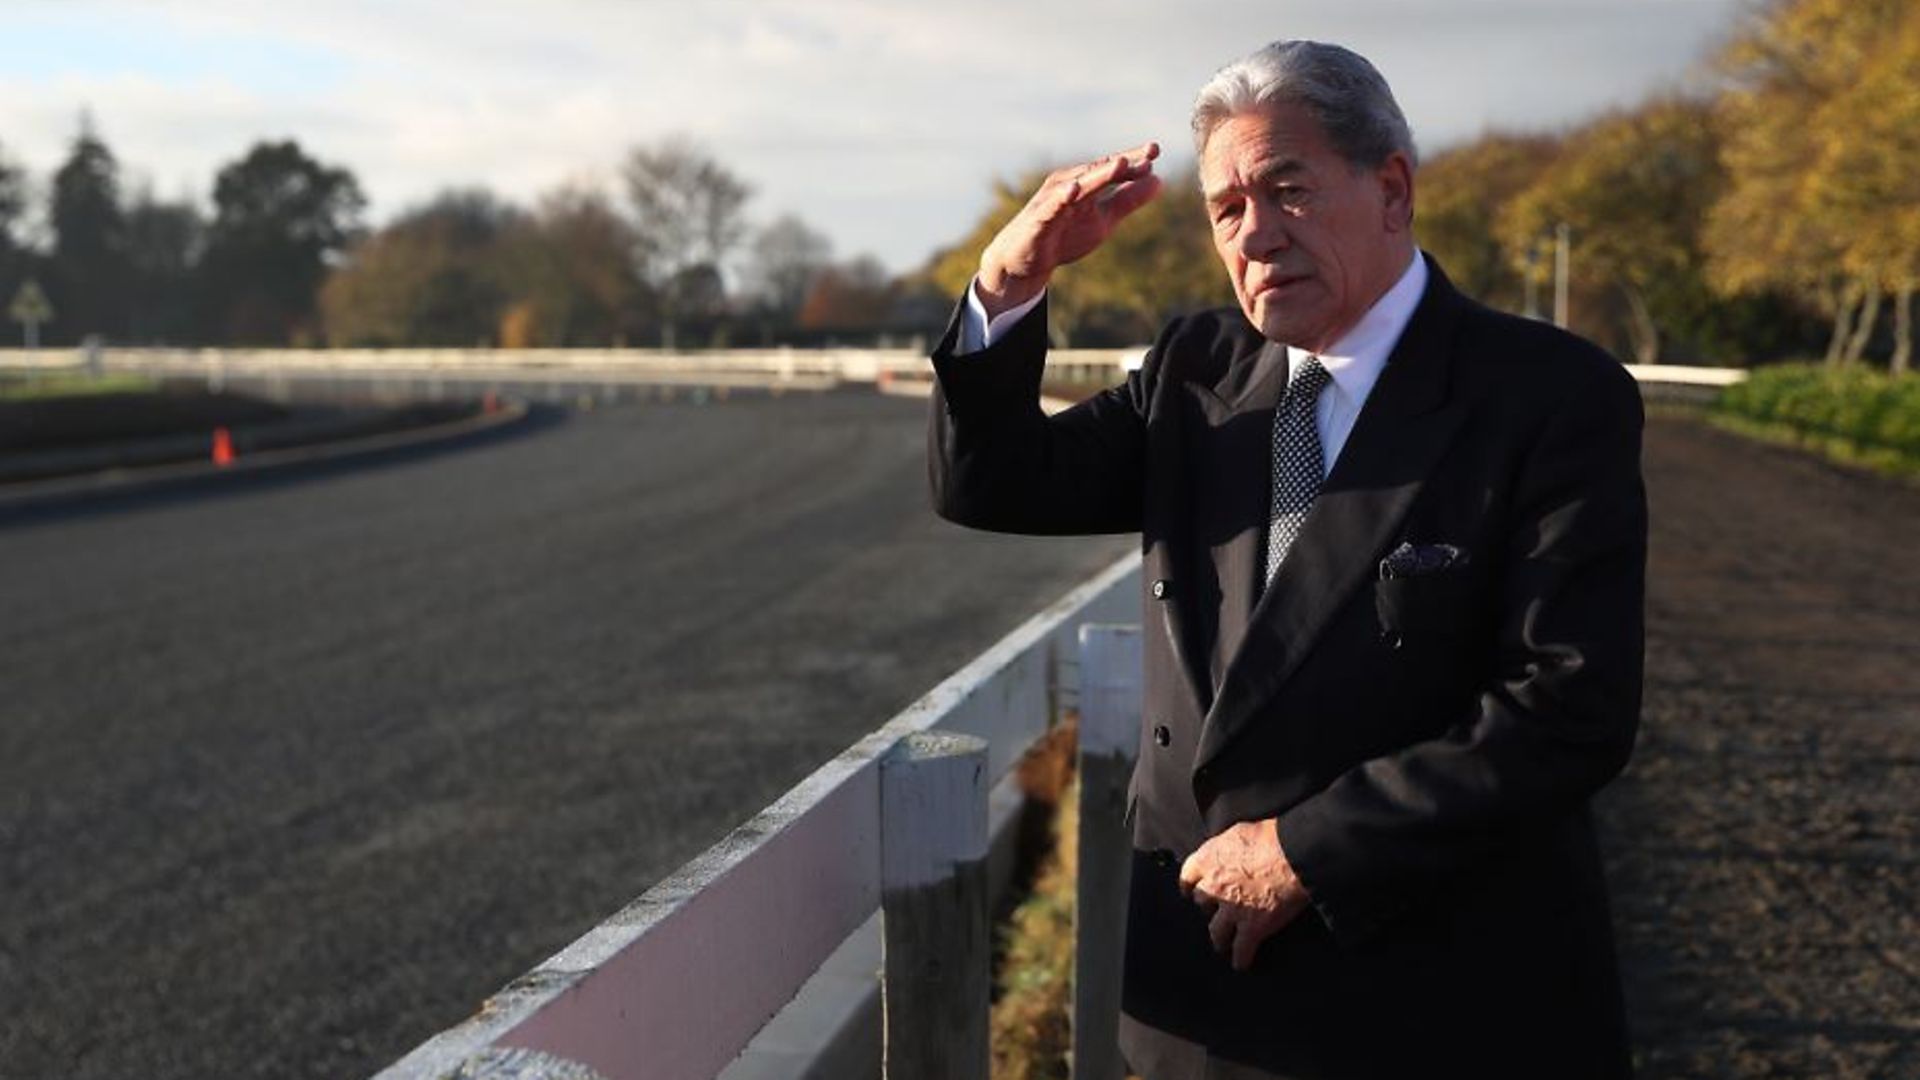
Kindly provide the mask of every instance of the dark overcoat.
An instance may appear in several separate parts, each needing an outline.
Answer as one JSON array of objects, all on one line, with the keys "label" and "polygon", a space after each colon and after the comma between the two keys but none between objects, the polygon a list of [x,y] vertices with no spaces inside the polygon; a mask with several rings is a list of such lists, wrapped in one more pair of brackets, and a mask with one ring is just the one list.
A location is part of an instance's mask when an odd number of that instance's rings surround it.
[{"label": "dark overcoat", "polygon": [[[1125,1055],[1150,1080],[1245,1077],[1620,1076],[1630,1071],[1610,923],[1587,800],[1626,763],[1640,708],[1646,515],[1640,468],[1641,400],[1629,372],[1599,348],[1549,325],[1494,312],[1461,296],[1429,258],[1430,281],[1278,575],[1264,591],[1257,581],[1270,503],[1271,418],[1285,382],[1285,354],[1231,308],[1172,321],[1127,383],[1049,418],[1036,405],[1047,342],[1044,304],[988,350],[955,357],[955,327],[938,346],[929,442],[934,506],[945,518],[982,529],[1039,534],[1140,532],[1144,556],[1145,706],[1130,806],[1134,844],[1122,1027]],[[1262,946],[1251,972],[1237,973],[1208,944],[1205,918],[1176,888],[1180,861],[1231,822],[1272,818],[1312,909]],[[1400,545],[1459,552],[1443,570],[1409,574],[1381,563]]]}]

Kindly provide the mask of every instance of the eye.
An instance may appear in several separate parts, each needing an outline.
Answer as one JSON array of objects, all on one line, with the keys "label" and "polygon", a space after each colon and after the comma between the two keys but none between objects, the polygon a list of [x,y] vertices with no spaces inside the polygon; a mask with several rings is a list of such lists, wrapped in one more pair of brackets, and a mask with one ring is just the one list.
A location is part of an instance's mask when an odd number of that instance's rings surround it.
[{"label": "eye", "polygon": [[1242,204],[1238,199],[1214,204],[1210,211],[1213,223],[1217,226],[1229,224],[1240,217],[1242,210]]}]

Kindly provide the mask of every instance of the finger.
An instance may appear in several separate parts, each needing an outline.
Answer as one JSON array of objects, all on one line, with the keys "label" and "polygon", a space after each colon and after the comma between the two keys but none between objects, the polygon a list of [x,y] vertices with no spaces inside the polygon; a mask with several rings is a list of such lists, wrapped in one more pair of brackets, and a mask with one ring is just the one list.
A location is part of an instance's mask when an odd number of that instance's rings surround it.
[{"label": "finger", "polygon": [[1116,223],[1146,204],[1160,193],[1164,186],[1159,176],[1149,175],[1113,186],[1101,194],[1100,205],[1110,223]]},{"label": "finger", "polygon": [[1102,193],[1111,185],[1139,178],[1151,173],[1151,162],[1158,154],[1158,143],[1148,142],[1124,152],[1107,155],[1086,163],[1067,173],[1065,177],[1076,181],[1080,187],[1075,198],[1082,198]]},{"label": "finger", "polygon": [[1133,152],[1110,155],[1091,164],[1089,169],[1078,178],[1082,188],[1085,192],[1100,193],[1111,185],[1124,182],[1147,174],[1151,169],[1151,159],[1141,156],[1136,158]]},{"label": "finger", "polygon": [[1235,971],[1245,971],[1250,969],[1259,948],[1266,937],[1251,924],[1239,924],[1233,941],[1231,955],[1231,965]]},{"label": "finger", "polygon": [[1127,169],[1134,172],[1144,171],[1150,167],[1150,163],[1158,157],[1160,151],[1158,143],[1154,141],[1148,141],[1108,157],[1118,161]]},{"label": "finger", "polygon": [[1188,856],[1182,863],[1178,877],[1179,885],[1183,895],[1190,895],[1203,876],[1199,858],[1199,851]]},{"label": "finger", "polygon": [[1039,223],[1046,224],[1057,218],[1078,199],[1082,191],[1082,186],[1079,180],[1071,180],[1059,185],[1043,188],[1034,201],[1033,211]]},{"label": "finger", "polygon": [[1230,905],[1221,905],[1215,910],[1208,926],[1209,937],[1215,951],[1224,954],[1235,948],[1236,931],[1235,909]]}]

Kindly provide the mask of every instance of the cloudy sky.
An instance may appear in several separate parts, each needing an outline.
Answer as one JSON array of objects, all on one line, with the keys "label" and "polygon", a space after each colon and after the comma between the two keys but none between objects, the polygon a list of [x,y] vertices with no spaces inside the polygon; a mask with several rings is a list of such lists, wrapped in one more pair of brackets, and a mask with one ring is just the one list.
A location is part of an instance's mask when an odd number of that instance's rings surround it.
[{"label": "cloudy sky", "polygon": [[689,133],[754,186],[756,220],[794,212],[832,237],[838,254],[872,253],[901,271],[964,232],[986,204],[993,178],[1159,138],[1180,165],[1188,153],[1185,114],[1197,86],[1223,62],[1277,36],[1341,41],[1369,56],[1391,81],[1423,149],[1438,149],[1490,127],[1552,127],[1684,82],[1733,25],[1747,0],[972,0],[706,0],[700,3],[641,0],[316,0],[276,5],[250,0],[11,0],[0,44],[0,151],[42,180],[62,159],[85,109],[133,179],[168,197],[206,199],[214,170],[261,137],[294,137],[321,160],[351,168],[367,191],[376,223],[446,187],[482,185],[523,202],[564,181],[613,184],[623,148],[674,133]]}]

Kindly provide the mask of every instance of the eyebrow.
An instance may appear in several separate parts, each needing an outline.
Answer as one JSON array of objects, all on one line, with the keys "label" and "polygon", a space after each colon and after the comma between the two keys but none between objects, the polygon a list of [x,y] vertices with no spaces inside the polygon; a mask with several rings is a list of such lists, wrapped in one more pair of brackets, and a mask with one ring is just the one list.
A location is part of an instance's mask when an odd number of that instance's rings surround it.
[{"label": "eyebrow", "polygon": [[[1291,177],[1306,171],[1307,165],[1299,158],[1287,157],[1263,166],[1254,173],[1248,186],[1263,187],[1275,181]],[[1243,189],[1239,184],[1220,189],[1202,191],[1204,200],[1210,204]]]}]

